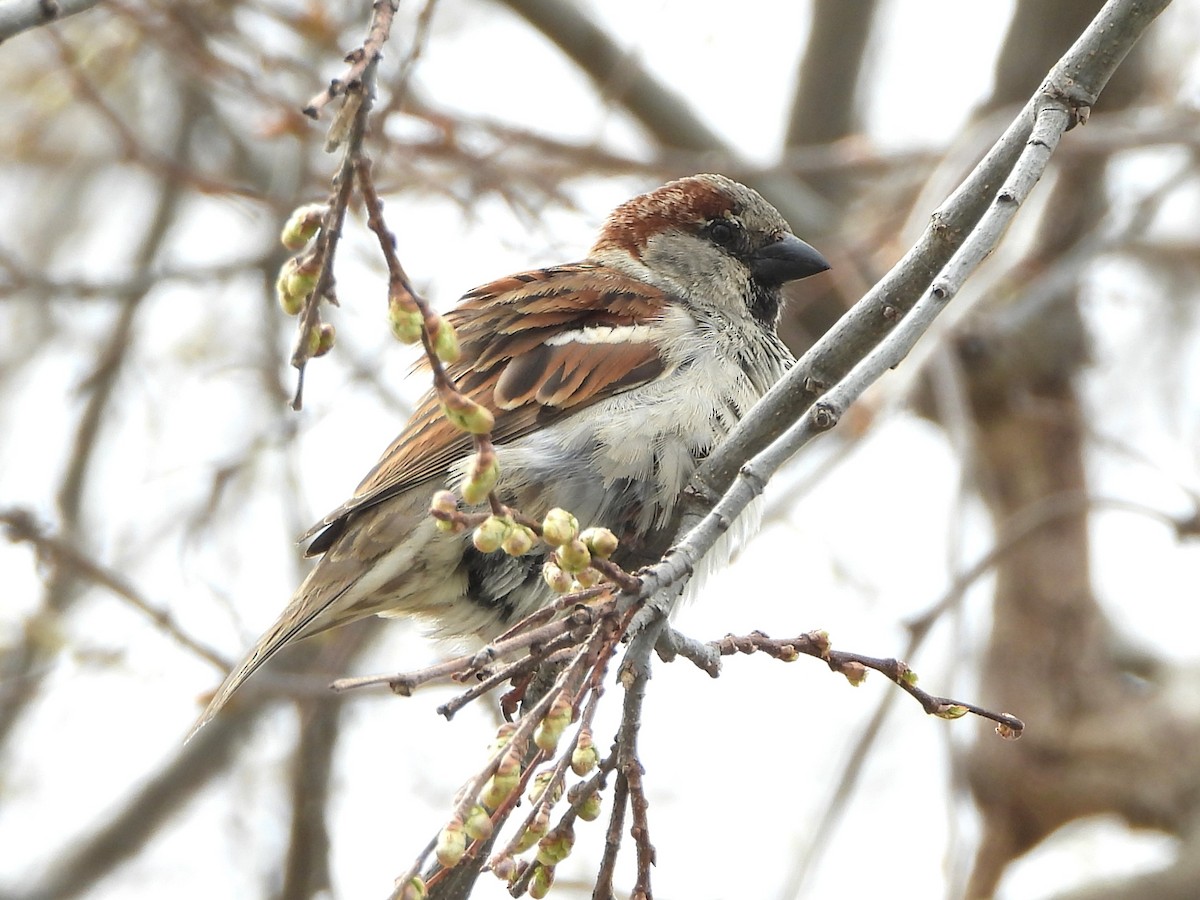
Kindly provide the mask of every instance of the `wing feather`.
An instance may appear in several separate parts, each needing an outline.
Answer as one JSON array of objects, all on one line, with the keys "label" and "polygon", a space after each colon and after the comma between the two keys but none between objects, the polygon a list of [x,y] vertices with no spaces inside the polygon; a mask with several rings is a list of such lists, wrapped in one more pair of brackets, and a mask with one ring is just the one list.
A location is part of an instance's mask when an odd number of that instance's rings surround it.
[{"label": "wing feather", "polygon": [[[519,438],[574,410],[660,377],[667,367],[647,325],[660,318],[667,299],[663,292],[604,266],[577,264],[521,273],[470,291],[448,316],[458,332],[463,357],[447,369],[461,391],[495,415],[494,440],[499,445]],[[304,537],[316,536],[306,555],[323,554],[344,531],[350,517],[420,483],[444,477],[450,465],[470,452],[471,438],[454,428],[442,415],[435,394],[426,394],[410,421],[348,501],[318,522]]]}]

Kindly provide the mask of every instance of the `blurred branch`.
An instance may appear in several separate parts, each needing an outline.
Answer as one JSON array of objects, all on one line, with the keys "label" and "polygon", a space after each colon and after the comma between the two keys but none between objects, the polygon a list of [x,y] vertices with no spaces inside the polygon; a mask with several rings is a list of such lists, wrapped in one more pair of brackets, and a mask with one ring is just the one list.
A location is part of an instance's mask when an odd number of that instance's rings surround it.
[{"label": "blurred branch", "polygon": [[965,180],[933,214],[924,233],[893,269],[809,350],[701,466],[694,481],[699,494],[713,496],[730,483],[742,462],[779,436],[832,385],[836,384],[889,332],[895,328],[962,246],[985,214],[1001,201],[995,187],[1003,183],[1025,150],[1038,111],[1049,101],[1088,111],[1106,82],[1154,17],[1168,5],[1169,1],[1110,0],[1088,29],[1048,75],[1036,97],[1030,99],[1007,130]]},{"label": "blurred branch", "polygon": [[0,0],[0,43],[24,31],[48,24],[88,10],[97,4],[100,0]]},{"label": "blurred branch", "polygon": [[159,835],[164,824],[194,795],[227,767],[240,745],[245,726],[257,716],[266,700],[245,698],[210,728],[182,748],[130,796],[103,826],[82,838],[69,849],[53,848],[53,862],[47,874],[26,893],[14,895],[13,900],[65,900],[82,895],[120,864],[134,856]]},{"label": "blurred branch", "polygon": [[[746,172],[750,167],[734,162],[739,156],[708,127],[681,97],[660,83],[628,52],[620,48],[608,34],[576,6],[553,0],[500,0],[505,5],[524,18],[553,42],[592,79],[604,95],[627,110],[647,132],[669,149],[719,153],[729,162],[724,171],[745,181],[770,199],[798,233],[824,231],[837,218],[835,210],[818,194],[798,179],[786,174],[750,177]],[[698,166],[703,169],[713,169],[713,165]]]},{"label": "blurred branch", "polygon": [[796,87],[785,138],[785,146],[826,145],[843,138],[857,130],[859,116],[856,101],[863,72],[864,56],[878,4],[876,0],[813,0],[809,35],[799,64]]},{"label": "blurred branch", "polygon": [[370,93],[372,89],[368,83],[367,70],[377,64],[389,36],[394,16],[398,6],[398,0],[375,0],[372,7],[373,13],[366,38],[362,44],[347,55],[346,61],[350,65],[342,76],[332,79],[326,89],[311,98],[303,110],[304,114],[316,119],[327,104],[340,96],[348,97],[355,93]]},{"label": "blurred branch", "polygon": [[146,599],[119,573],[96,562],[67,541],[47,534],[36,522],[31,512],[20,509],[0,510],[0,524],[4,525],[8,539],[14,543],[28,543],[34,548],[40,561],[53,567],[58,575],[99,585],[125,601],[136,610],[145,616],[158,628],[177,643],[197,656],[211,663],[219,670],[226,670],[230,662],[209,646],[198,641],[185,632],[167,611],[156,606]]},{"label": "blurred branch", "polygon": [[[72,450],[56,494],[61,540],[72,546],[79,540],[84,489],[100,442],[100,433],[120,374],[137,341],[133,337],[135,319],[150,286],[122,297],[122,304],[104,344],[97,355],[91,372],[79,387],[88,399],[77,422]],[[22,712],[38,693],[48,649],[32,632],[27,632],[22,642],[5,655],[0,686],[0,745],[6,740]],[[135,268],[149,268],[157,257],[168,234],[183,193],[180,181],[164,177],[133,263]],[[58,569],[48,579],[40,615],[60,616],[74,603],[77,595],[77,582],[71,569]],[[185,159],[196,122],[187,108],[189,98],[196,96],[194,87],[183,90],[184,105],[174,139],[175,157]]]}]

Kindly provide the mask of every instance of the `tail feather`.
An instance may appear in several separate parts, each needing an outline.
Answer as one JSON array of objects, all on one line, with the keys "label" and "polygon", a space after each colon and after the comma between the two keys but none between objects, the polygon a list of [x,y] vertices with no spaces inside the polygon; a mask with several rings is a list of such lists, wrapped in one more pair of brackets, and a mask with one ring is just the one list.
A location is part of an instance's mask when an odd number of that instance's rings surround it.
[{"label": "tail feather", "polygon": [[241,685],[282,648],[293,640],[323,631],[326,626],[309,629],[317,618],[330,604],[315,606],[303,616],[297,616],[297,607],[304,608],[298,596],[285,610],[278,620],[259,639],[251,650],[229,673],[216,691],[203,712],[184,739],[185,743],[218,714]]}]

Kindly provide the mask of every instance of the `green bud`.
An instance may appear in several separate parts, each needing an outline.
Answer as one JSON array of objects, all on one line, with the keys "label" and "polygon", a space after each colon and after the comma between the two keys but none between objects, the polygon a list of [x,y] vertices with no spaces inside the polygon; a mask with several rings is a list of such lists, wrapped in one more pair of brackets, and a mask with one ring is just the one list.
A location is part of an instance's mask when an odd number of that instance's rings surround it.
[{"label": "green bud", "polygon": [[575,575],[575,584],[573,588],[577,585],[577,589],[584,589],[592,587],[600,583],[603,579],[603,574],[593,567],[590,566]]},{"label": "green bud", "polygon": [[490,810],[496,810],[509,798],[518,787],[520,777],[519,772],[503,775],[498,772],[491,777],[485,785],[479,797],[479,803]]},{"label": "green bud", "polygon": [[432,495],[430,507],[431,511],[435,511],[450,514],[457,512],[458,506],[457,498],[454,493],[448,490],[441,490]]},{"label": "green bud", "polygon": [[582,532],[579,536],[593,555],[603,559],[608,559],[618,548],[619,542],[614,533],[607,528],[591,527]]},{"label": "green bud", "polygon": [[438,836],[435,849],[435,853],[439,863],[446,868],[453,868],[462,858],[466,849],[466,835],[462,821],[456,818],[451,820]]},{"label": "green bud", "polygon": [[512,521],[506,517],[491,515],[477,527],[473,535],[473,543],[477,550],[484,553],[491,553],[499,550],[509,532],[513,527]]},{"label": "green bud", "polygon": [[551,722],[548,717],[538,725],[534,733],[534,742],[537,747],[549,753],[554,752],[565,728],[556,722]]},{"label": "green bud", "polygon": [[511,556],[523,556],[531,551],[536,540],[536,534],[526,526],[517,524],[508,532],[501,546],[505,553]]},{"label": "green bud", "polygon": [[492,835],[493,824],[487,811],[480,805],[475,805],[469,812],[464,825],[465,832],[471,840],[485,840]]},{"label": "green bud", "polygon": [[565,694],[560,693],[556,698],[547,714],[536,728],[534,735],[534,743],[541,749],[549,753],[554,752],[562,735],[572,722],[574,712],[572,704]]},{"label": "green bud", "polygon": [[575,516],[562,508],[554,508],[547,513],[544,519],[542,527],[544,540],[552,547],[558,547],[574,540],[578,535],[578,522]]},{"label": "green bud", "polygon": [[529,896],[535,900],[543,900],[548,894],[554,879],[554,866],[537,865],[529,884]]},{"label": "green bud", "polygon": [[489,494],[496,486],[500,471],[498,461],[494,453],[486,453],[488,459],[484,459],[482,454],[477,453],[472,459],[460,488],[465,502],[471,505],[481,504],[487,500]]},{"label": "green bud", "polygon": [[333,347],[335,342],[336,332],[335,327],[329,323],[321,323],[317,329],[318,335],[317,344],[312,356],[319,357],[328,353]]},{"label": "green bud", "polygon": [[302,303],[313,290],[316,284],[319,271],[319,265],[315,259],[294,259],[289,261],[292,265],[285,263],[284,269],[287,273],[287,281],[286,290],[290,295],[300,298]]},{"label": "green bud", "polygon": [[864,665],[856,661],[850,661],[841,666],[839,671],[845,676],[852,686],[856,687],[860,685],[865,681],[868,671]]},{"label": "green bud", "polygon": [[556,559],[559,565],[564,571],[573,574],[583,571],[590,565],[591,559],[590,553],[586,545],[579,538],[561,545],[556,552]]},{"label": "green bud", "polygon": [[463,431],[473,434],[485,434],[491,431],[494,424],[494,417],[489,410],[465,396],[454,394],[442,404],[443,413],[453,425]]},{"label": "green bud", "polygon": [[424,880],[419,876],[415,876],[404,886],[399,895],[399,900],[424,900],[427,896],[427,890]]},{"label": "green bud", "polygon": [[536,858],[537,862],[545,866],[553,866],[567,858],[572,850],[575,837],[573,830],[569,825],[563,824],[554,829],[539,841],[538,852]]},{"label": "green bud", "polygon": [[[531,802],[536,802],[541,798],[554,776],[554,770],[547,770],[539,773],[535,778],[527,795]],[[556,803],[561,797],[563,789],[562,781],[560,779],[549,799],[551,804]]]},{"label": "green bud", "polygon": [[511,884],[517,876],[517,862],[510,856],[498,856],[489,861],[489,865],[493,874],[501,880]]},{"label": "green bud", "polygon": [[[435,493],[431,499],[430,510],[431,514],[438,513],[451,517],[458,511],[458,499],[452,491],[442,490]],[[439,531],[447,533],[457,533],[465,529],[465,524],[456,518],[440,518],[435,515],[435,525]]]},{"label": "green bud", "polygon": [[294,258],[290,258],[282,266],[276,282],[276,297],[282,310],[289,316],[297,315],[303,310],[306,294],[297,295],[291,292],[290,287],[292,271],[298,266],[298,261]]},{"label": "green bud", "polygon": [[598,792],[592,791],[576,808],[576,812],[579,818],[585,821],[593,821],[598,818],[602,810],[602,802]]},{"label": "green bud", "polygon": [[452,324],[442,316],[436,316],[435,320],[436,324],[432,336],[432,345],[436,356],[444,363],[454,363],[461,357],[461,351],[456,332]]},{"label": "green bud", "polygon": [[389,321],[393,334],[402,344],[414,344],[420,342],[423,329],[424,318],[419,308],[410,300],[401,300],[393,297],[389,303],[388,312]]},{"label": "green bud", "polygon": [[521,835],[515,847],[515,852],[519,854],[533,847],[547,832],[549,828],[549,808],[543,807],[538,812],[528,827]]},{"label": "green bud", "polygon": [[935,715],[944,719],[957,719],[963,717],[969,712],[968,708],[959,704],[945,704],[935,711]]},{"label": "green bud", "polygon": [[505,749],[497,767],[497,774],[504,777],[514,777],[519,779],[521,772],[521,768],[524,746],[518,746],[510,743]]},{"label": "green bud", "polygon": [[488,756],[489,760],[498,754],[508,749],[509,743],[517,728],[516,723],[510,722],[504,722],[498,728],[496,734],[488,748]]},{"label": "green bud", "polygon": [[314,357],[318,355],[321,339],[321,323],[317,322],[314,326],[309,329],[304,338],[307,357]]},{"label": "green bud", "polygon": [[591,772],[599,764],[599,755],[597,750],[589,741],[586,747],[580,739],[572,753],[571,762],[572,771],[579,776],[584,776]]},{"label": "green bud", "polygon": [[548,561],[543,566],[542,574],[545,581],[554,592],[561,594],[569,592],[572,588],[573,578],[554,562]]},{"label": "green bud", "polygon": [[323,218],[328,208],[325,204],[315,203],[301,206],[293,211],[284,226],[281,233],[281,242],[285,248],[291,251],[297,251],[303,248],[317,233],[321,226]]}]

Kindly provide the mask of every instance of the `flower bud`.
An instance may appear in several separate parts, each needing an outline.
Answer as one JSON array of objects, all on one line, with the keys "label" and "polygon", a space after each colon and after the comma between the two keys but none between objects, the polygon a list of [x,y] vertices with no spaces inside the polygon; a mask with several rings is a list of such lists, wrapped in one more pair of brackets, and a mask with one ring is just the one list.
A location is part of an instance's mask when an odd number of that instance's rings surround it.
[{"label": "flower bud", "polygon": [[451,820],[440,833],[436,842],[435,853],[439,863],[446,868],[453,868],[462,858],[466,849],[466,835],[462,821],[456,818]]},{"label": "flower bud", "polygon": [[400,298],[393,296],[389,302],[388,313],[389,321],[393,334],[401,343],[412,344],[420,342],[423,328],[424,318],[420,310],[414,302],[406,297]]},{"label": "flower bud", "polygon": [[593,821],[598,818],[602,810],[602,802],[598,792],[592,791],[576,808],[576,813],[579,818],[585,821]]},{"label": "flower bud", "polygon": [[432,334],[431,341],[435,355],[444,363],[454,363],[461,357],[461,351],[456,332],[452,324],[442,316],[434,316],[435,327],[431,329]]},{"label": "flower bud", "polygon": [[419,876],[413,876],[411,880],[405,885],[399,894],[399,900],[424,900],[427,896],[427,889],[424,880]]},{"label": "flower bud", "polygon": [[523,556],[532,550],[536,537],[533,531],[526,526],[518,524],[513,526],[504,539],[502,546],[503,551],[510,556]]},{"label": "flower bud", "polygon": [[586,545],[579,538],[561,545],[556,552],[556,559],[559,566],[565,571],[572,574],[580,572],[588,567],[591,561],[590,553]]},{"label": "flower bud", "polygon": [[515,879],[517,875],[517,862],[510,856],[495,856],[489,862],[489,866],[493,874],[501,880],[511,884]]},{"label": "flower bud", "polygon": [[454,493],[448,490],[440,490],[435,493],[431,499],[430,510],[447,514],[452,514],[457,512],[458,506],[457,498]]},{"label": "flower bud", "polygon": [[856,687],[862,684],[865,680],[867,676],[867,669],[862,663],[855,661],[849,661],[842,665],[839,670],[847,679],[851,685]]},{"label": "flower bud", "polygon": [[490,492],[495,488],[500,472],[498,461],[494,453],[478,453],[472,458],[460,488],[464,501],[471,505],[481,504],[486,501]]},{"label": "flower bud", "polygon": [[560,738],[572,721],[574,712],[572,704],[565,694],[560,693],[553,702],[549,711],[537,727],[534,733],[534,744],[548,753],[554,752]]},{"label": "flower bud", "polygon": [[538,865],[535,869],[529,884],[529,896],[535,900],[543,900],[548,894],[554,879],[554,866]]},{"label": "flower bud", "polygon": [[314,203],[300,206],[293,211],[282,229],[280,237],[282,245],[290,251],[297,251],[303,248],[317,233],[321,226],[323,218],[328,208],[325,204]]},{"label": "flower bud", "polygon": [[538,850],[536,861],[545,866],[553,866],[565,859],[571,852],[575,838],[573,828],[568,825],[564,824],[554,829],[539,841]]},{"label": "flower bud", "polygon": [[545,581],[554,592],[561,594],[569,592],[572,588],[573,578],[556,563],[549,561],[543,565],[542,575]]},{"label": "flower bud", "polygon": [[334,347],[336,332],[335,327],[329,323],[320,323],[317,332],[318,334],[316,347],[311,356],[319,357],[328,353]]},{"label": "flower bud", "polygon": [[608,559],[618,548],[619,542],[614,533],[607,528],[591,527],[582,532],[579,536],[593,555],[603,559]]},{"label": "flower bud", "polygon": [[[541,798],[547,787],[553,779],[554,770],[547,770],[539,773],[534,779],[528,793],[529,800],[536,803]],[[551,804],[555,803],[561,798],[563,787],[561,779],[556,785],[549,799]]]},{"label": "flower bud", "polygon": [[493,824],[487,811],[480,805],[475,805],[469,812],[464,825],[465,832],[471,840],[485,840],[492,835]]},{"label": "flower bud", "polygon": [[511,520],[505,517],[491,515],[475,529],[473,536],[473,542],[476,549],[483,553],[491,553],[499,550],[509,532],[513,527]]},{"label": "flower bud", "polygon": [[313,290],[316,284],[320,266],[315,258],[309,257],[304,259],[294,258],[284,265],[283,269],[287,274],[287,282],[286,289],[289,294],[299,298],[303,302]]},{"label": "flower bud", "polygon": [[967,707],[959,704],[943,704],[935,711],[935,715],[944,719],[957,719],[966,715],[969,711]]},{"label": "flower bud", "polygon": [[519,838],[515,846],[515,852],[519,854],[533,847],[547,832],[549,828],[549,819],[550,813],[548,807],[543,807],[538,811],[533,820]]},{"label": "flower bud", "polygon": [[465,525],[461,522],[453,520],[435,519],[435,526],[438,531],[445,533],[457,533],[465,529]]},{"label": "flower bud", "polygon": [[304,342],[307,357],[314,357],[318,355],[321,339],[321,326],[323,323],[318,322],[311,327],[305,335]]},{"label": "flower bud", "polygon": [[445,416],[454,426],[463,431],[473,434],[485,434],[491,431],[494,424],[494,417],[489,410],[476,402],[460,394],[453,394],[442,403],[442,409]]},{"label": "flower bud", "polygon": [[488,748],[488,756],[489,760],[507,749],[512,736],[517,728],[516,723],[510,722],[504,722],[498,728],[496,734]]},{"label": "flower bud", "polygon": [[538,725],[534,733],[534,742],[537,747],[549,753],[554,752],[565,728],[556,722],[551,722],[548,717]]},{"label": "flower bud", "polygon": [[603,578],[603,574],[593,567],[590,566],[575,575],[575,584],[572,589],[585,589],[596,586]]},{"label": "flower bud", "polygon": [[599,753],[589,740],[585,747],[582,738],[577,744],[571,755],[571,769],[577,776],[585,776],[597,766],[599,761]]},{"label": "flower bud", "polygon": [[479,803],[490,810],[496,810],[509,798],[518,787],[520,777],[519,772],[503,775],[498,772],[491,777],[485,785],[479,797]]},{"label": "flower bud", "polygon": [[554,508],[547,513],[544,519],[542,527],[544,540],[552,547],[558,547],[574,540],[578,535],[578,522],[575,516],[562,508]]},{"label": "flower bud", "polygon": [[294,257],[284,263],[277,278],[276,285],[276,297],[282,310],[289,316],[296,316],[303,310],[306,294],[297,295],[291,292],[290,287],[291,272],[298,266],[298,262]]}]

